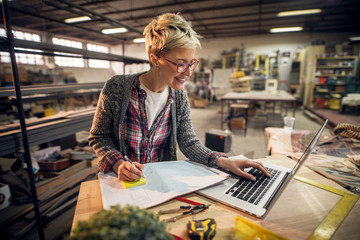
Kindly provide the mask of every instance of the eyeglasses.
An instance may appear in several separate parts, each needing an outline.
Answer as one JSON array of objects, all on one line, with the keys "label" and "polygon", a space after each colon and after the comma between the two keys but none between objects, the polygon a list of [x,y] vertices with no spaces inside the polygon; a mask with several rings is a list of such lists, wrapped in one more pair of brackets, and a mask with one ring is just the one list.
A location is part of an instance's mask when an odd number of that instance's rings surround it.
[{"label": "eyeglasses", "polygon": [[159,56],[157,57],[162,58],[170,63],[171,63],[177,67],[177,72],[179,73],[183,73],[187,71],[189,67],[192,72],[195,68],[196,68],[199,62],[199,60],[195,59],[193,59],[191,63],[176,63],[166,58]]}]

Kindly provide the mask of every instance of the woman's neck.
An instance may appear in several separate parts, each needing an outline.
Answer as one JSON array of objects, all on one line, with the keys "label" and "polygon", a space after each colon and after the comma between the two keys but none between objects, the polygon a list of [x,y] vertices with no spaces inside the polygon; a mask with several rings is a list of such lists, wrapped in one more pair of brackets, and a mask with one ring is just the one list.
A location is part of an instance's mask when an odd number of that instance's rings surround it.
[{"label": "woman's neck", "polygon": [[157,73],[152,69],[149,70],[149,71],[139,77],[140,81],[145,87],[154,92],[160,93],[164,91],[167,86],[163,83]]}]

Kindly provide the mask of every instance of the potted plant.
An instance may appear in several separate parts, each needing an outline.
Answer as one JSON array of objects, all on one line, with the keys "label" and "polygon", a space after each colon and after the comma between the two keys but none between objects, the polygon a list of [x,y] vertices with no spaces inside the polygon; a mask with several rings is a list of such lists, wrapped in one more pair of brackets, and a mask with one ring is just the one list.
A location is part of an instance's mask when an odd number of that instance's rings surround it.
[{"label": "potted plant", "polygon": [[95,214],[87,221],[79,221],[68,240],[93,239],[112,239],[116,240],[129,239],[134,240],[138,239],[151,240],[166,240],[175,238],[166,232],[166,223],[159,220],[159,216],[152,212],[135,206],[129,205],[122,207],[119,205],[115,205],[109,210],[101,210]]}]

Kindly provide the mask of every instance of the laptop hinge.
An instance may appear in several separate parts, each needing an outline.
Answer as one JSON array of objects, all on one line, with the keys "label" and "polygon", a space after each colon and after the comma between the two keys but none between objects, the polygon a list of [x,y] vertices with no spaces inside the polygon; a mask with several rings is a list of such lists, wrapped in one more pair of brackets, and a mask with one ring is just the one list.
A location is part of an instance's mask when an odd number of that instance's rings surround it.
[{"label": "laptop hinge", "polygon": [[270,197],[266,203],[265,202],[264,208],[267,209],[272,202],[273,198],[277,195],[279,191],[283,186],[285,181],[288,180],[289,176],[290,173],[288,172],[284,174],[283,180],[282,178],[280,185],[279,183],[275,191],[273,191],[272,195]]}]

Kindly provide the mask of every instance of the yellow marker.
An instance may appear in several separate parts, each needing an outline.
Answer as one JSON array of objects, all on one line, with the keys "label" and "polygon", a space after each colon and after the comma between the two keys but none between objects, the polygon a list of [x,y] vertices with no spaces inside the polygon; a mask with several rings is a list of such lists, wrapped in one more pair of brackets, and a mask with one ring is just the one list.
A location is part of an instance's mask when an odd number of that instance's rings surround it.
[{"label": "yellow marker", "polygon": [[129,188],[139,186],[145,184],[146,184],[146,182],[145,178],[142,177],[133,181],[127,181],[125,180],[121,181],[126,189]]}]

